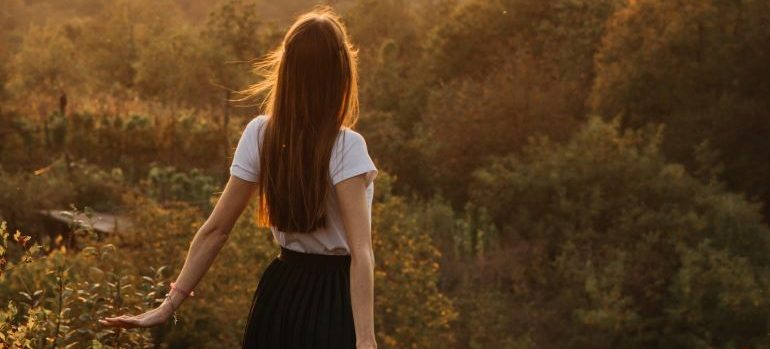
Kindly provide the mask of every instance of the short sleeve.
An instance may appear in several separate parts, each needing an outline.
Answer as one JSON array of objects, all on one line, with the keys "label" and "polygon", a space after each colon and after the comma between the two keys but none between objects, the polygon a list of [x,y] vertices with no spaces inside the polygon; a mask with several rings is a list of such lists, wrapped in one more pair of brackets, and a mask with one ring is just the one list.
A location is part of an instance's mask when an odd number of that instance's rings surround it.
[{"label": "short sleeve", "polygon": [[367,174],[366,179],[367,187],[371,184],[378,174],[378,170],[375,165],[369,154],[365,140],[362,135],[350,129],[345,129],[338,139],[333,150],[330,162],[330,174],[333,186],[346,179],[347,179],[363,173]]},{"label": "short sleeve", "polygon": [[230,174],[241,179],[252,182],[257,182],[259,173],[259,152],[258,145],[259,135],[263,117],[259,116],[251,120],[246,126],[241,136],[234,153],[232,163],[230,167]]}]

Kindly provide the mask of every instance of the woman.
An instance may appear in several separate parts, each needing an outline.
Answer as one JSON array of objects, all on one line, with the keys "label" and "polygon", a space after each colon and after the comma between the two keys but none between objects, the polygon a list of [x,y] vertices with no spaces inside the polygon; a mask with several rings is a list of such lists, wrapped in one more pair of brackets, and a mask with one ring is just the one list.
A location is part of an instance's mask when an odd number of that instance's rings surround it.
[{"label": "woman", "polygon": [[338,17],[329,8],[319,8],[298,18],[287,33],[281,45],[255,66],[266,78],[246,90],[247,97],[265,93],[265,114],[252,119],[246,127],[235,150],[228,182],[212,213],[193,238],[182,269],[163,303],[155,309],[136,316],[126,315],[101,319],[102,325],[120,327],[148,327],[165,323],[186,299],[210,267],[236,221],[255,192],[259,197],[258,224],[269,228],[281,246],[280,253],[265,269],[254,294],[242,344],[242,348],[376,348],[373,317],[373,276],[374,258],[371,240],[371,209],[374,179],[378,172],[368,153],[364,138],[352,129],[358,118],[356,54]]}]

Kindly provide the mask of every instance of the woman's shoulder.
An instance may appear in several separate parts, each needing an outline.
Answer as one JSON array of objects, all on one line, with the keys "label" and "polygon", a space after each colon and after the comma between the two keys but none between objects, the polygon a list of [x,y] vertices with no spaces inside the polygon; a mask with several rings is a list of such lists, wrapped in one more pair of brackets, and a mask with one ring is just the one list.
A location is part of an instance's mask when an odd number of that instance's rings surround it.
[{"label": "woman's shoulder", "polygon": [[255,124],[257,125],[262,123],[268,120],[268,116],[264,114],[260,114],[250,120],[249,124]]},{"label": "woman's shoulder", "polygon": [[366,148],[366,141],[363,135],[357,131],[349,127],[343,127],[338,134],[335,146],[344,149],[349,149],[352,147],[361,147]]},{"label": "woman's shoulder", "polygon": [[257,133],[267,119],[265,115],[259,115],[254,117],[246,124],[244,132],[251,137],[255,137],[258,135]]}]

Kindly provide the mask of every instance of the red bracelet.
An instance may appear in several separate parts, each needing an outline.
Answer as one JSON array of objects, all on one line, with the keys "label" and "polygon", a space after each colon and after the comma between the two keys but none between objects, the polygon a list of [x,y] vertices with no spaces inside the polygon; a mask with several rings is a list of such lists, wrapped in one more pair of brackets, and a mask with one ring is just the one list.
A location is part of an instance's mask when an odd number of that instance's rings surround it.
[{"label": "red bracelet", "polygon": [[175,290],[181,293],[186,296],[190,296],[190,297],[194,296],[194,291],[190,291],[188,292],[181,289],[177,287],[175,282],[170,283],[171,289]]}]

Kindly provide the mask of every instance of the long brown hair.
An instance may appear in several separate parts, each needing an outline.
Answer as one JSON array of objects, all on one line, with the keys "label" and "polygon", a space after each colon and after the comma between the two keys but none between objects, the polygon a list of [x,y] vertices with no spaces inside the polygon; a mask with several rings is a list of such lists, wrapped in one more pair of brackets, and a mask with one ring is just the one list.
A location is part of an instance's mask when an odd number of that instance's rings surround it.
[{"label": "long brown hair", "polygon": [[357,123],[359,108],[357,85],[357,52],[350,42],[345,28],[340,19],[329,7],[319,6],[312,11],[299,16],[290,28],[279,46],[254,64],[254,71],[265,78],[241,92],[249,96],[263,95],[262,108],[268,118],[260,155],[260,170],[258,188],[258,226],[275,226],[280,232],[310,232],[326,225],[325,201],[330,187],[329,164],[331,152],[342,127],[352,127]]}]

